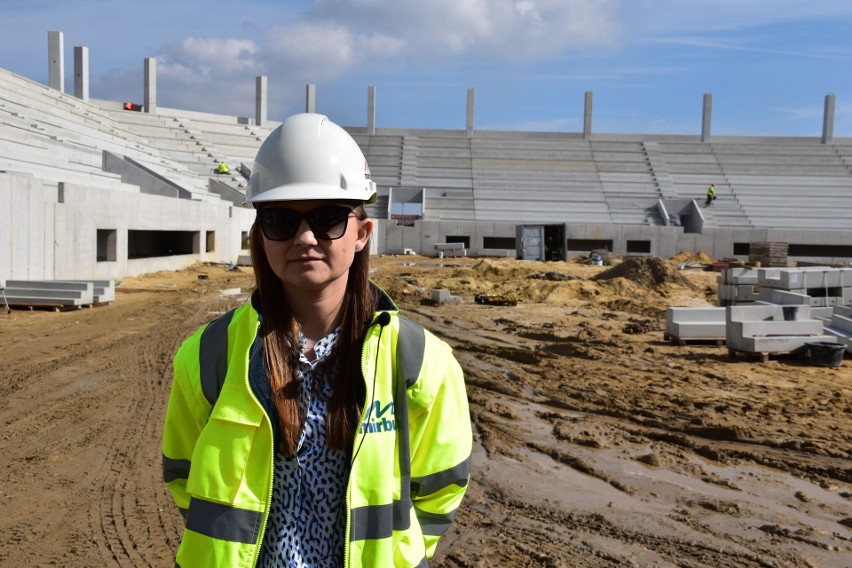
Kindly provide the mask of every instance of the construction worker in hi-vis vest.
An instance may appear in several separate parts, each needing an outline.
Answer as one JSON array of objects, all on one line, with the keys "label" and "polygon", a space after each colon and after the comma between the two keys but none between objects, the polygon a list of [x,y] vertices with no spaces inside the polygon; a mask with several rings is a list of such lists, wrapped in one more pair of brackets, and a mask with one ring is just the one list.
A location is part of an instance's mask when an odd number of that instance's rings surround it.
[{"label": "construction worker in hi-vis vest", "polygon": [[174,376],[163,432],[163,478],[186,519],[175,563],[183,567],[325,566],[426,567],[439,539],[452,523],[470,479],[472,432],[462,371],[447,343],[401,316],[389,297],[369,280],[369,240],[374,227],[363,206],[376,200],[376,188],[363,154],[350,135],[323,115],[301,114],[290,117],[268,136],[257,153],[245,200],[257,209],[249,239],[257,287],[246,303],[199,329],[181,345],[174,359]]}]

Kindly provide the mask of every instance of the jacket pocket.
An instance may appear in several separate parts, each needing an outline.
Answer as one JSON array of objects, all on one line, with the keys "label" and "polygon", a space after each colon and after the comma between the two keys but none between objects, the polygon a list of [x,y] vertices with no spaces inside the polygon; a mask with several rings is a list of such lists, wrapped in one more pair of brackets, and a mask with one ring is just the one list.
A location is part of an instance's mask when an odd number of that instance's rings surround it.
[{"label": "jacket pocket", "polygon": [[231,405],[221,399],[212,411],[209,419],[198,439],[193,452],[190,472],[187,483],[187,490],[191,495],[215,502],[233,504],[240,488],[243,483],[250,454],[262,420],[262,416],[249,416],[243,410]]}]

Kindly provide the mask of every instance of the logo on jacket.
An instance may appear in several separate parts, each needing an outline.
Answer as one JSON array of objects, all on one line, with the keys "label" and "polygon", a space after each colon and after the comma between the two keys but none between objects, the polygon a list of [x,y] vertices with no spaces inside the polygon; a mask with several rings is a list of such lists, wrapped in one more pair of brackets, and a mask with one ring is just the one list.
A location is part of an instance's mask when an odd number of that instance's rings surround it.
[{"label": "logo on jacket", "polygon": [[359,434],[396,431],[396,423],[394,417],[394,403],[391,402],[383,406],[380,401],[375,401],[371,407],[369,407],[366,418],[361,424],[359,430]]}]

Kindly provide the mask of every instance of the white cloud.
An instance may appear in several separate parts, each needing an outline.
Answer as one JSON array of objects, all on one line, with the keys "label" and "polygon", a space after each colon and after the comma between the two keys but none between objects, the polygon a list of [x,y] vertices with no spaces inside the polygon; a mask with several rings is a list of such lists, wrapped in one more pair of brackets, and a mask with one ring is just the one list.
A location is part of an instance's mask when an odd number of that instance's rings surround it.
[{"label": "white cloud", "polygon": [[256,67],[255,57],[259,50],[258,46],[251,40],[226,38],[227,39],[188,37],[177,43],[165,46],[158,51],[158,73],[193,82],[199,79],[214,76],[226,76]]},{"label": "white cloud", "polygon": [[617,20],[618,0],[429,0],[316,0],[311,17],[350,23],[353,29],[379,30],[383,33],[401,38],[412,48],[407,55],[416,57],[420,54],[438,57],[450,54],[467,54],[514,61],[532,60],[555,56],[573,47],[609,45],[617,43],[621,27]]},{"label": "white cloud", "polygon": [[312,81],[317,81],[331,78],[360,69],[374,61],[389,61],[399,55],[404,45],[404,41],[379,33],[355,33],[351,29],[331,21],[311,21],[290,25],[273,27],[266,34],[266,43],[261,58],[265,72],[280,74],[284,73]]}]

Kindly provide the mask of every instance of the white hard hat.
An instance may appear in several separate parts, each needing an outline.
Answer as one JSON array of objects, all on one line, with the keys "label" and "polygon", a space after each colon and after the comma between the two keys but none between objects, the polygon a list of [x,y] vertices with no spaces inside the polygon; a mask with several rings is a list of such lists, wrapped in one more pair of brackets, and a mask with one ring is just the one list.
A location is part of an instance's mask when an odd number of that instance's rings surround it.
[{"label": "white hard hat", "polygon": [[245,203],[298,200],[350,200],[371,203],[376,199],[376,184],[372,179],[366,160],[359,146],[345,130],[323,115],[310,113],[295,114],[288,118],[265,139],[257,154],[247,188]]}]

